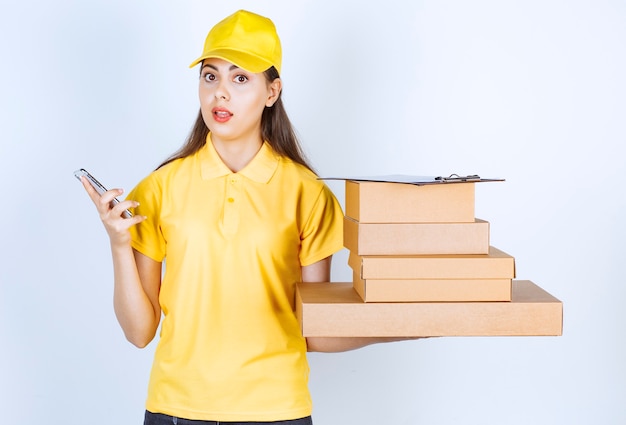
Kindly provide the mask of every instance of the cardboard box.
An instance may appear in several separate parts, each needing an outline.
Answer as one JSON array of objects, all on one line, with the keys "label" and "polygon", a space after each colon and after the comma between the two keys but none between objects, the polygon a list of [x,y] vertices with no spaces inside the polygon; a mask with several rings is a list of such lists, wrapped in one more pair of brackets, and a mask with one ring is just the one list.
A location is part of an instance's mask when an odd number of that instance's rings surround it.
[{"label": "cardboard box", "polygon": [[412,256],[360,256],[350,252],[348,263],[351,268],[356,271],[361,279],[488,279],[515,278],[515,262],[512,256],[494,247],[490,247],[488,254],[478,255],[434,255]]},{"label": "cardboard box", "polygon": [[475,183],[428,185],[421,186],[410,184],[378,182],[361,182],[347,180],[345,191],[345,203],[346,215],[362,223],[427,223],[450,222],[473,222],[475,217]]},{"label": "cardboard box", "polygon": [[470,223],[361,223],[346,216],[344,220],[344,246],[357,255],[418,255],[441,254],[487,254],[489,250],[489,223],[483,220],[477,219]]},{"label": "cardboard box", "polygon": [[562,303],[557,299],[530,281],[513,281],[512,302],[428,303],[364,303],[355,291],[351,283],[298,283],[296,291],[296,314],[305,337],[413,337],[448,336],[557,336],[562,334]]},{"label": "cardboard box", "polygon": [[489,301],[511,301],[512,279],[363,279],[355,272],[353,278],[353,287],[364,302],[466,302]]}]

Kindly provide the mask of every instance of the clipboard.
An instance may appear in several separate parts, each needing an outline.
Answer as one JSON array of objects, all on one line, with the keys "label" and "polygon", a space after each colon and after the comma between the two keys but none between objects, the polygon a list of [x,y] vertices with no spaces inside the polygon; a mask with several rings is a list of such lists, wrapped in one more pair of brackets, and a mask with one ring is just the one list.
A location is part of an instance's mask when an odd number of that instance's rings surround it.
[{"label": "clipboard", "polygon": [[320,180],[345,180],[365,182],[373,182],[396,183],[418,185],[427,185],[446,184],[465,183],[488,182],[496,182],[505,181],[505,179],[499,178],[481,178],[478,174],[466,175],[451,174],[448,176],[422,176],[397,174],[395,175],[368,176],[325,177],[319,177]]}]

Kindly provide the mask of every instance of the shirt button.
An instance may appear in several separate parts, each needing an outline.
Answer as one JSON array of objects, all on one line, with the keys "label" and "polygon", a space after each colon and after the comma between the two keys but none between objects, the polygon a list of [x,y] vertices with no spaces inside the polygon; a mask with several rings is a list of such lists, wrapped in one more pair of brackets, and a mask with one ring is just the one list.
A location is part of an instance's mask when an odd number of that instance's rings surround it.
[{"label": "shirt button", "polygon": [[230,203],[233,203],[234,202],[234,198],[230,197],[226,200]]}]

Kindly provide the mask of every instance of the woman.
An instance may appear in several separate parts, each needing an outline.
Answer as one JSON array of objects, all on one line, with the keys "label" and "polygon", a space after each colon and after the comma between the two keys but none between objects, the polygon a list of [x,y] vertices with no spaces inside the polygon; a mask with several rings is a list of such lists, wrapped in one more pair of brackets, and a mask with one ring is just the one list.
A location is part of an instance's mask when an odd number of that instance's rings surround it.
[{"label": "woman", "polygon": [[[161,334],[152,369],[146,406],[145,424],[183,423],[187,420],[204,421],[199,423],[275,423],[310,424],[312,404],[307,386],[308,377],[307,350],[340,351],[361,346],[374,341],[353,339],[320,339],[307,341],[302,337],[294,312],[295,281],[329,281],[331,255],[342,248],[342,212],[333,194],[313,173],[304,158],[281,101],[281,45],[273,23],[267,18],[240,10],[217,24],[208,34],[202,55],[190,66],[201,65],[199,87],[200,113],[187,141],[181,149],[145,179],[118,205],[111,207],[110,201],[123,192],[113,189],[100,197],[83,178],[83,184],[98,210],[110,239],[114,270],[114,304],[116,316],[128,340],[140,348],[152,341],[163,315]],[[120,216],[126,208],[134,209],[134,217],[126,219]]]}]

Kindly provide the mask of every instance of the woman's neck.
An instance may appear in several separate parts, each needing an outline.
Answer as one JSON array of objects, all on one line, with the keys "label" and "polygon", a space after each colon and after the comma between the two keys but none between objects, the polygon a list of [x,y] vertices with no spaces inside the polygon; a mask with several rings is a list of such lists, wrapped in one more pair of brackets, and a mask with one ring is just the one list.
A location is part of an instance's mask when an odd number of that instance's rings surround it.
[{"label": "woman's neck", "polygon": [[255,138],[247,140],[222,140],[213,136],[211,139],[216,151],[226,166],[233,172],[238,172],[244,168],[256,155],[260,149],[263,143],[260,138]]}]

